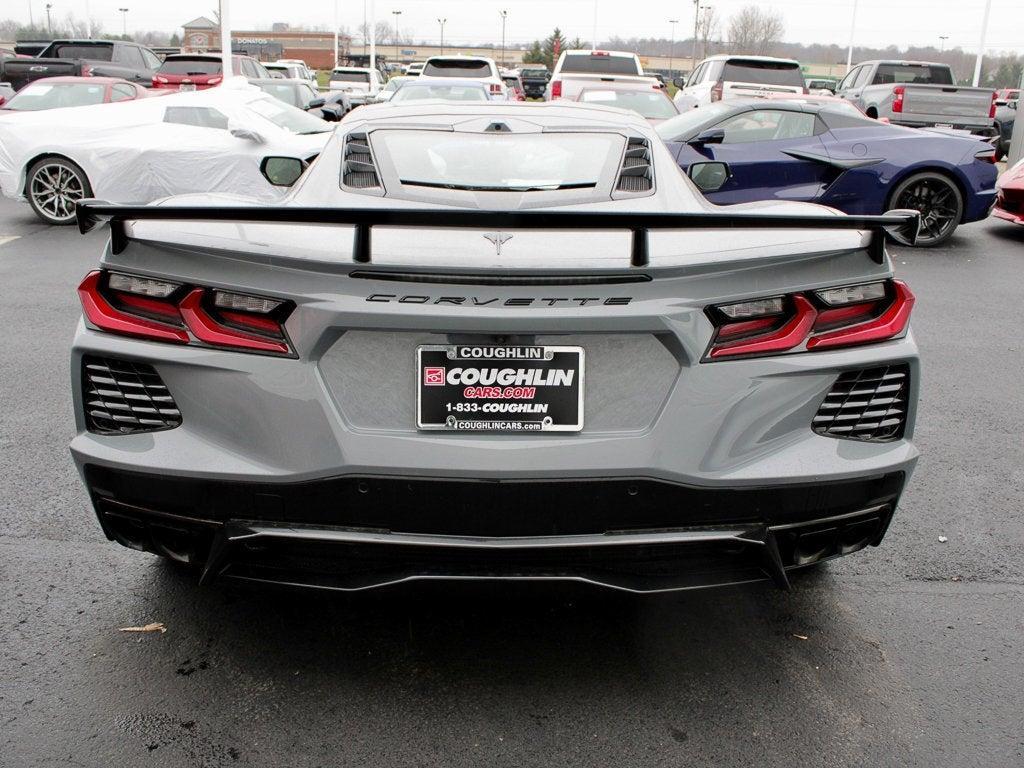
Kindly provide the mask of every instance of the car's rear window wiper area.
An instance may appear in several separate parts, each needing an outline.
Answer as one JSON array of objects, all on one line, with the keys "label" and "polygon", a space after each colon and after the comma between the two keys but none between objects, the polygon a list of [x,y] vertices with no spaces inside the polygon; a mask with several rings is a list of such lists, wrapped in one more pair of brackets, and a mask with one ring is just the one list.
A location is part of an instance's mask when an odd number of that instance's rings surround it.
[{"label": "car's rear window wiper area", "polygon": [[554,184],[508,185],[477,185],[423,181],[400,179],[402,185],[465,191],[484,192],[516,192],[549,191],[596,188],[596,182],[585,182]]}]

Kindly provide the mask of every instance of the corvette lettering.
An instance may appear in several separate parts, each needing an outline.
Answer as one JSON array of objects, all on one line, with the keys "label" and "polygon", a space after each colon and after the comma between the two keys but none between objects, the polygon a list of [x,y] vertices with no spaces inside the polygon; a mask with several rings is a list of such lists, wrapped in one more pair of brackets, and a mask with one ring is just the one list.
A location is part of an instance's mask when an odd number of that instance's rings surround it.
[{"label": "corvette lettering", "polygon": [[550,307],[623,306],[632,302],[632,297],[512,297],[508,298],[494,297],[457,296],[401,295],[375,293],[365,298],[366,302],[410,304],[424,305],[428,304],[473,307],[512,307],[516,308],[535,307],[545,308]]}]

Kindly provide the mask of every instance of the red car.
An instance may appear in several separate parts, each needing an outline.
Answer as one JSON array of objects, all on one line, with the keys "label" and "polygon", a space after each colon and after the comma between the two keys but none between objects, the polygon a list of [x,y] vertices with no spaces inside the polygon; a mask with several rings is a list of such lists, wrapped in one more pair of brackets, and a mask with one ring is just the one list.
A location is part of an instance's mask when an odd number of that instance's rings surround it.
[{"label": "red car", "polygon": [[69,107],[84,106],[145,98],[149,93],[145,87],[119,78],[65,76],[59,77],[42,78],[31,82],[0,105],[0,111],[33,111]]},{"label": "red car", "polygon": [[[153,89],[188,90],[200,90],[219,85],[223,79],[221,53],[207,53],[205,54],[176,54],[168,55],[153,77],[152,84]],[[270,79],[270,74],[255,58],[236,54],[232,58],[233,73],[250,79]]]},{"label": "red car", "polygon": [[997,183],[997,195],[995,205],[992,212],[992,216],[1020,225],[1024,225],[1024,163],[1018,163],[1004,173]]}]

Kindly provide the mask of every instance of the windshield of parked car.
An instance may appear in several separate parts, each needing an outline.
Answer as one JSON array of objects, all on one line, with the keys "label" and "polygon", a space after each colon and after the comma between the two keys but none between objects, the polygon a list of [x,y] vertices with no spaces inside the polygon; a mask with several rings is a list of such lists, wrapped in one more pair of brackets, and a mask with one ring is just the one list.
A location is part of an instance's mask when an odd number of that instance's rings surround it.
[{"label": "windshield of parked car", "polygon": [[491,76],[490,64],[486,61],[480,60],[431,60],[425,66],[421,74],[425,76],[444,77],[459,77],[482,78]]},{"label": "windshield of parked car", "polygon": [[436,99],[447,101],[472,102],[484,102],[489,101],[488,93],[482,86],[470,85],[451,85],[439,83],[431,83],[413,82],[402,85],[391,99],[393,103],[409,101]]},{"label": "windshield of parked car", "polygon": [[768,85],[776,85],[797,86],[801,89],[805,87],[805,82],[798,63],[791,62],[732,59],[726,62],[720,80],[724,81]]},{"label": "windshield of parked car", "polygon": [[953,85],[952,72],[947,66],[931,66],[927,64],[883,64],[878,65],[872,84],[922,84]]},{"label": "windshield of parked car", "polygon": [[545,69],[523,69],[521,72],[521,77],[526,78],[526,77],[537,78],[543,78],[548,75],[548,71]]},{"label": "windshield of parked car", "polygon": [[177,58],[165,60],[158,70],[158,74],[187,75],[210,75],[222,73],[222,63],[220,59],[200,58]]},{"label": "windshield of parked car", "polygon": [[560,71],[564,73],[595,74],[616,74],[636,76],[640,74],[636,60],[631,56],[615,56],[599,52],[588,54],[582,54],[566,55],[562,63]]},{"label": "windshield of parked car", "polygon": [[586,90],[581,93],[579,101],[617,107],[634,111],[648,119],[666,119],[677,115],[678,111],[670,100],[660,91],[630,91],[609,89],[607,90]]},{"label": "windshield of parked car", "polygon": [[726,102],[716,102],[699,108],[686,111],[659,124],[654,129],[664,141],[674,141],[689,135],[703,126],[714,124],[718,118],[734,110],[736,105]]},{"label": "windshield of parked car", "polygon": [[603,169],[621,155],[624,138],[617,135],[574,133],[522,134],[484,134],[407,130],[381,130],[373,133],[371,140],[375,153],[387,156],[393,165],[403,185],[477,191],[536,191],[595,187]]},{"label": "windshield of parked car", "polygon": [[334,128],[323,120],[304,111],[267,96],[248,102],[245,106],[261,118],[272,123],[279,128],[295,134],[307,134],[327,132]]},{"label": "windshield of parked car", "polygon": [[336,81],[370,83],[370,76],[368,72],[361,71],[341,70],[334,70],[331,75],[330,79]]},{"label": "windshield of parked car", "polygon": [[9,110],[26,111],[46,110],[46,109],[81,106],[104,103],[105,86],[100,84],[74,83],[30,83],[15,95],[4,107]]}]

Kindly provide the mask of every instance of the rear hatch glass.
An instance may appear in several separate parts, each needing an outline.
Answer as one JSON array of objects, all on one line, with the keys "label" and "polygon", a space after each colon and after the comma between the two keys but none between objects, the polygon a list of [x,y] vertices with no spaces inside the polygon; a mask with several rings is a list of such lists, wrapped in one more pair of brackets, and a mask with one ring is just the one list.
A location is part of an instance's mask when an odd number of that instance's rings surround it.
[{"label": "rear hatch glass", "polygon": [[438,60],[428,62],[422,72],[422,76],[449,77],[486,78],[491,76],[490,65],[487,61],[473,60],[464,61],[458,60]]},{"label": "rear hatch glass", "polygon": [[46,58],[77,59],[82,59],[111,62],[113,53],[113,45],[109,44],[58,44],[47,52]]},{"label": "rear hatch glass", "polygon": [[720,79],[725,82],[734,82],[764,85],[770,85],[791,86],[803,89],[805,84],[799,65],[794,62],[781,62],[733,59],[726,62]]},{"label": "rear hatch glass", "polygon": [[354,71],[342,71],[334,70],[329,78],[336,81],[369,83],[370,77],[368,72]]},{"label": "rear hatch glass", "polygon": [[106,86],[99,84],[77,83],[37,83],[26,85],[5,107],[11,110],[34,111],[55,108],[82,106],[103,103]]},{"label": "rear hatch glass", "polygon": [[158,70],[159,75],[174,75],[191,76],[220,74],[222,70],[222,64],[220,60],[204,58],[187,59],[183,58],[165,60]]},{"label": "rear hatch glass", "polygon": [[636,62],[632,57],[614,56],[602,54],[594,54],[590,55],[566,55],[562,63],[561,69],[562,73],[626,75],[636,76],[640,74]]},{"label": "rear hatch glass", "polygon": [[622,153],[623,138],[617,135],[555,134],[516,134],[510,135],[432,132],[409,130],[384,130],[374,132],[372,142],[376,151],[390,158],[402,184],[414,186],[476,191],[534,191],[591,188],[596,187],[603,170],[613,157],[618,158]]},{"label": "rear hatch glass", "polygon": [[954,85],[951,72],[946,66],[931,66],[924,64],[879,64],[871,84],[921,84]]}]

